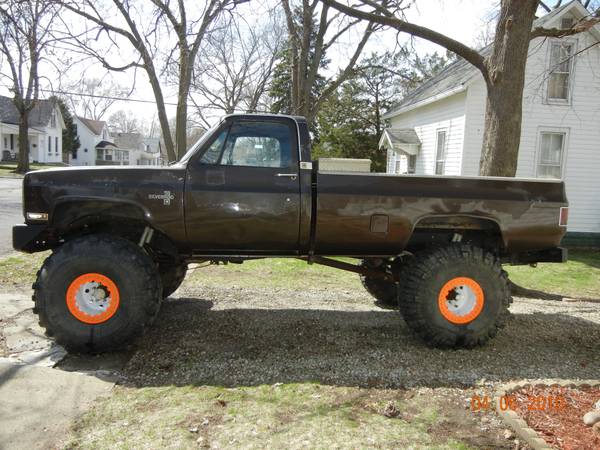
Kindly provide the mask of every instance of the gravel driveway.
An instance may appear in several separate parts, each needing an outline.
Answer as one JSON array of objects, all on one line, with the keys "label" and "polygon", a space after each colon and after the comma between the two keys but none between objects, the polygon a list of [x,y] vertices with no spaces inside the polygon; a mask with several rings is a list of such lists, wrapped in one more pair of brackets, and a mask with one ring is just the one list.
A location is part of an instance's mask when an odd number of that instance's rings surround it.
[{"label": "gravel driveway", "polygon": [[513,316],[507,327],[485,347],[472,350],[443,351],[429,348],[413,337],[397,311],[378,309],[367,294],[359,290],[325,289],[308,285],[304,291],[272,288],[220,287],[194,287],[185,285],[165,303],[154,328],[138,343],[138,347],[125,369],[127,378],[137,386],[180,385],[193,384],[241,385],[312,380],[327,384],[388,387],[439,386],[458,387],[490,382],[529,378],[558,378],[562,379],[597,378],[600,373],[598,346],[600,339],[600,304],[556,302],[516,298],[511,308]]}]

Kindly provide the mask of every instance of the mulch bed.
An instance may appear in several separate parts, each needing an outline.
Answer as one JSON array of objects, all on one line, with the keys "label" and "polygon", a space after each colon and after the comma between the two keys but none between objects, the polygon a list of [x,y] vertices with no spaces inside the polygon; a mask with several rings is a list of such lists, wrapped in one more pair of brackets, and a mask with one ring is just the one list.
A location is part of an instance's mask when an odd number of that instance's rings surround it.
[{"label": "mulch bed", "polygon": [[514,398],[517,412],[538,435],[550,445],[561,450],[600,450],[600,435],[595,433],[591,427],[584,425],[582,418],[584,414],[594,409],[594,405],[600,398],[600,388],[596,387],[588,388],[574,388],[554,386],[527,386],[511,393],[510,396]]}]

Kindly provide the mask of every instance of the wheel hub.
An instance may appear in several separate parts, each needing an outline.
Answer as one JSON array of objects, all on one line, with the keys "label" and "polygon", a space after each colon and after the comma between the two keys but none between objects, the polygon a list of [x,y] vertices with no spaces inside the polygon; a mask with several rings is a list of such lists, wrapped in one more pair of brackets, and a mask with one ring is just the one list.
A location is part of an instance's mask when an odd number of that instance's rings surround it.
[{"label": "wheel hub", "polygon": [[110,294],[108,292],[108,288],[97,282],[89,282],[84,284],[77,290],[76,297],[76,305],[80,310],[89,315],[97,315],[105,312],[110,304],[111,300]]},{"label": "wheel hub", "polygon": [[119,291],[115,283],[109,278],[101,274],[89,273],[77,277],[70,285],[67,291],[66,299],[69,310],[73,316],[82,322],[90,324],[96,324],[101,323],[109,319],[116,313],[120,303]]},{"label": "wheel hub", "polygon": [[458,277],[447,282],[440,291],[438,299],[439,310],[444,318],[452,323],[459,324],[466,324],[476,319],[482,311],[484,304],[484,296],[482,288],[477,282],[470,278],[464,277]]}]

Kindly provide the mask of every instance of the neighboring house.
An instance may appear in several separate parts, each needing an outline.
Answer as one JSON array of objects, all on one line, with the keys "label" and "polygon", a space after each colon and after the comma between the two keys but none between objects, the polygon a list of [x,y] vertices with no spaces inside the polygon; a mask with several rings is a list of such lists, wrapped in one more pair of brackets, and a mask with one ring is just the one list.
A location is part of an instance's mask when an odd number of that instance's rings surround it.
[{"label": "neighboring house", "polygon": [[84,166],[91,165],[162,165],[161,146],[158,138],[145,138],[139,133],[111,133],[106,122],[75,116],[74,121],[80,142],[80,148],[69,156],[69,164],[74,165]]},{"label": "neighboring house", "polygon": [[159,138],[146,138],[140,133],[130,132],[132,133],[113,133],[114,141],[118,148],[128,152],[129,163],[132,165],[163,165],[160,140]]},{"label": "neighboring house", "polygon": [[[600,144],[600,26],[586,32],[562,39],[538,38],[531,41],[527,63],[523,104],[523,117],[517,173],[518,177],[564,179],[570,206],[569,235],[571,242],[600,243]],[[486,87],[480,71],[461,59],[449,66],[440,73],[409,94],[394,108],[383,117],[390,124],[381,137],[380,147],[387,149],[387,172],[432,175],[477,176],[483,139],[486,99]],[[573,1],[534,21],[534,27],[570,28],[573,23],[589,14],[578,1]]]},{"label": "neighboring house", "polygon": [[[50,100],[39,100],[29,114],[29,127],[28,131],[29,157],[30,162],[49,163],[62,163],[62,132],[65,126],[58,104]],[[2,161],[16,161],[19,150],[18,136],[19,132],[19,114],[10,97],[0,96],[0,147],[2,151],[1,156]]]},{"label": "neighboring house", "polygon": [[112,158],[112,150],[117,147],[111,142],[111,138],[107,124],[103,121],[94,120],[78,116],[74,116],[73,121],[76,127],[77,136],[79,137],[80,147],[69,155],[69,164],[77,166],[85,166],[100,165],[106,162],[105,157],[108,156],[109,165]]}]

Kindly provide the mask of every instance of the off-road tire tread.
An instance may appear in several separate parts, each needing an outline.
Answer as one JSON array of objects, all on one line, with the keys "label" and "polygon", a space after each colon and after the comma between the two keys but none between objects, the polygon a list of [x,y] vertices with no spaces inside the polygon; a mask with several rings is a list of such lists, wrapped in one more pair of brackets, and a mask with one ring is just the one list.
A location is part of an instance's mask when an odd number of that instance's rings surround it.
[{"label": "off-road tire tread", "polygon": [[[416,254],[408,263],[403,265],[400,276],[401,282],[399,293],[399,309],[405,321],[411,330],[430,346],[440,348],[471,348],[485,344],[488,340],[496,335],[499,329],[505,327],[510,317],[509,307],[512,301],[507,273],[503,270],[499,260],[495,255],[479,247],[465,244],[455,244],[441,247],[433,247]],[[423,291],[423,286],[439,268],[449,264],[454,265],[461,261],[468,261],[488,267],[493,277],[497,278],[502,304],[502,308],[492,326],[477,333],[459,337],[447,331],[434,326],[432,322],[424,315],[419,307],[419,301],[428,301],[424,299],[419,299],[419,293]]]},{"label": "off-road tire tread", "polygon": [[389,306],[397,306],[397,297],[395,293],[393,294],[388,293],[384,287],[379,283],[375,282],[371,278],[364,275],[360,275],[360,279],[363,286],[368,293],[376,300],[376,304],[378,303],[382,305]]},{"label": "off-road tire tread", "polygon": [[187,274],[188,266],[186,262],[180,262],[180,263],[165,267],[159,267],[159,269],[161,276],[163,288],[163,298],[167,298],[174,292],[178,289],[183,282]]},{"label": "off-road tire tread", "polygon": [[90,333],[88,342],[75,342],[65,333],[58,329],[53,329],[48,319],[44,293],[49,283],[48,276],[63,262],[79,254],[91,252],[100,245],[111,247],[116,260],[128,259],[135,265],[141,268],[145,281],[145,291],[139,295],[145,299],[143,310],[145,314],[130,322],[127,342],[131,341],[145,332],[146,328],[152,324],[159,312],[162,299],[162,286],[154,263],[151,258],[132,242],[120,237],[104,234],[95,234],[77,238],[62,245],[53,251],[51,255],[46,258],[36,276],[36,281],[32,284],[33,292],[32,298],[39,318],[39,325],[45,330],[45,334],[70,351],[93,352],[113,350],[123,346],[123,339],[113,339],[103,342],[101,349],[96,347],[94,340],[94,332]]}]

